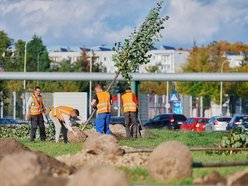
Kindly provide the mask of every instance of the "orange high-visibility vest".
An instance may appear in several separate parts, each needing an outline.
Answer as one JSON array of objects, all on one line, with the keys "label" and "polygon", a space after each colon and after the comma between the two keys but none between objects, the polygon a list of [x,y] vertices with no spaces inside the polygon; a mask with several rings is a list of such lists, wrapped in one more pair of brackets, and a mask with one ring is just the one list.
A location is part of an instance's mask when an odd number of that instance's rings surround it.
[{"label": "orange high-visibility vest", "polygon": [[43,113],[45,113],[45,108],[43,108],[43,102],[42,97],[41,95],[37,96],[39,97],[39,102],[33,93],[32,97],[34,101],[34,105],[31,105],[30,112],[31,115],[39,115]]},{"label": "orange high-visibility vest", "polygon": [[124,109],[124,113],[127,112],[136,112],[136,105],[134,101],[133,100],[133,96],[132,98],[133,94],[131,93],[124,93],[126,94],[122,95],[123,105]]},{"label": "orange high-visibility vest", "polygon": [[104,92],[106,91],[97,93],[98,102],[97,107],[98,114],[103,113],[109,113],[111,109],[110,98],[110,93],[108,92]]},{"label": "orange high-visibility vest", "polygon": [[73,108],[68,106],[60,106],[53,108],[51,111],[52,115],[57,117],[59,120],[64,121],[64,117],[61,115],[64,114],[70,117],[70,114],[72,110],[73,112]]}]

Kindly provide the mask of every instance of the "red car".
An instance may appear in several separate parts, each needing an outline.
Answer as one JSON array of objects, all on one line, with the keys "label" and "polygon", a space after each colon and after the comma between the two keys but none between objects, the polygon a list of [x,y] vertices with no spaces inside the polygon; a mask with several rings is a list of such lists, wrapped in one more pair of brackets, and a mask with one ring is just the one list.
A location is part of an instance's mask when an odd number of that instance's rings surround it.
[{"label": "red car", "polygon": [[205,126],[207,122],[208,124],[209,118],[199,117],[191,117],[193,118],[188,118],[180,127],[181,130],[184,131],[194,131],[198,132],[202,131],[201,132],[205,131]]}]

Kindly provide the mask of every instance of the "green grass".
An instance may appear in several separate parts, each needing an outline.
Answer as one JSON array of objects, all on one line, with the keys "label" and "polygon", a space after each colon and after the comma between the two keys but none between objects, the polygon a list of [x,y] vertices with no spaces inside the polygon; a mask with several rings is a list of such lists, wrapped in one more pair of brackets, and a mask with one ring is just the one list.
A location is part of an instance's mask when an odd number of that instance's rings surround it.
[{"label": "green grass", "polygon": [[47,141],[40,141],[38,140],[34,142],[30,142],[30,140],[26,139],[22,139],[24,140],[19,140],[21,143],[28,147],[32,150],[36,151],[40,151],[44,152],[44,153],[54,157],[66,154],[73,154],[82,150],[83,146],[83,144],[82,143],[66,144],[62,143],[58,143]]},{"label": "green grass", "polygon": [[221,138],[227,134],[228,133],[222,132],[188,132],[176,131],[156,130],[150,130],[150,135],[147,137],[138,139],[133,141],[127,140],[121,140],[119,144],[123,146],[150,146],[154,147],[164,142],[173,140],[182,142],[184,144],[191,147],[194,146],[218,146],[220,143]]},{"label": "green grass", "polygon": [[[220,143],[222,137],[227,134],[222,132],[217,132],[207,133],[201,132],[197,133],[193,132],[167,131],[163,130],[151,130],[150,133],[152,134],[147,137],[135,140],[122,140],[118,143],[122,146],[146,146],[155,147],[162,143],[167,141],[174,140],[179,141],[186,145],[190,147],[197,146],[218,146]],[[119,167],[119,169],[123,171],[127,174],[131,184],[140,185],[192,185],[194,179],[202,177],[210,174],[214,170],[218,172],[223,176],[226,176],[232,173],[243,170],[247,167],[243,166],[239,166],[237,167],[232,167],[210,168],[194,168],[192,178],[189,178],[181,180],[175,180],[168,182],[164,181],[162,182],[156,181],[150,178],[147,171],[146,167],[140,168],[135,168]],[[72,154],[77,152],[81,150],[83,146],[82,143],[70,144],[47,142],[35,141],[37,142],[31,142],[28,140],[19,140],[26,146],[33,150],[38,150],[52,156],[57,156],[65,154]],[[239,161],[244,161],[248,159],[248,152],[242,152],[235,154],[230,155],[222,154],[222,155],[214,153],[201,151],[202,152],[196,151],[198,152],[192,152],[193,162],[216,162]]]}]

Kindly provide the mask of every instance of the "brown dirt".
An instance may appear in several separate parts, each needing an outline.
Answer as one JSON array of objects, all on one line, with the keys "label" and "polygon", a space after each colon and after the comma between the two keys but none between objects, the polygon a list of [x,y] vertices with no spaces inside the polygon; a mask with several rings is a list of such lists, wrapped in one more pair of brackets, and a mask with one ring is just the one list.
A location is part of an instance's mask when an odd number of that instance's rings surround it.
[{"label": "brown dirt", "polygon": [[116,168],[104,165],[87,165],[89,166],[82,167],[76,174],[71,177],[67,185],[68,186],[79,186],[83,185],[92,186],[130,186],[128,182],[128,180],[125,174],[116,169]]},{"label": "brown dirt", "polygon": [[19,152],[31,151],[31,150],[22,144],[18,142],[18,141],[14,139],[10,139],[0,138],[0,161],[5,155],[14,153]]},{"label": "brown dirt", "polygon": [[43,153],[38,151],[36,152],[32,151],[28,148],[14,139],[8,139],[0,138],[0,160],[5,156],[11,154],[13,154],[21,152],[30,152],[34,154],[38,157],[39,162],[41,162],[43,171],[50,173],[48,174],[57,175],[68,175],[73,173],[75,169],[74,167],[70,167],[54,158]]},{"label": "brown dirt", "polygon": [[245,170],[232,174],[227,177],[227,185],[230,186],[240,186],[247,185],[248,183],[248,169],[245,169]]},{"label": "brown dirt", "polygon": [[201,185],[213,185],[224,186],[226,185],[226,181],[225,178],[221,176],[218,172],[214,171],[210,174],[211,175],[206,176],[203,178],[199,178],[195,180],[194,181],[194,185],[200,186]]},{"label": "brown dirt", "polygon": [[[121,167],[146,167],[148,158],[149,157],[149,153],[131,153],[125,154],[121,156],[117,156],[113,155],[114,156],[108,156],[101,154],[98,155],[90,154],[82,150],[82,151],[72,155],[64,155],[57,157],[58,160],[65,163],[69,166],[73,166],[77,168],[77,169],[85,165],[86,164],[96,164],[103,163],[109,165]],[[122,149],[131,148],[129,147],[122,147]]]},{"label": "brown dirt", "polygon": [[27,152],[22,152],[14,153],[4,156],[0,162],[0,175],[1,185],[7,186],[8,185],[18,185],[22,186],[28,184],[33,179],[37,177],[42,174],[43,174],[42,169],[37,157],[34,153],[26,151]]},{"label": "brown dirt", "polygon": [[68,178],[62,177],[54,177],[42,175],[43,176],[40,176],[30,181],[30,183],[24,186],[31,186],[29,185],[36,186],[66,186],[67,182],[68,182]]}]

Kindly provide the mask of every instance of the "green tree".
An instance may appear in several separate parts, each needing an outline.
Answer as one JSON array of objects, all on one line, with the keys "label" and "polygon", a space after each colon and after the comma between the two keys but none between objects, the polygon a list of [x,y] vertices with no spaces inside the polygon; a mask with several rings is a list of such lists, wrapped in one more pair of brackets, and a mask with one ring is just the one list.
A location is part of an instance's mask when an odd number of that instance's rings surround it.
[{"label": "green tree", "polygon": [[42,39],[36,35],[34,35],[32,39],[32,40],[27,43],[27,71],[31,72],[44,71],[49,71],[50,65],[50,60],[48,56],[48,52],[45,45],[43,43]]},{"label": "green tree", "polygon": [[[8,36],[4,31],[0,31],[0,64],[4,69],[6,72],[6,67],[9,62],[11,59],[12,53],[9,49],[10,46],[12,45],[13,41],[12,39],[8,37]],[[7,107],[8,103],[6,101],[8,97],[8,92],[9,92],[7,88],[6,89],[7,83],[6,81],[0,81],[0,102],[3,101],[4,105],[4,113],[7,109]]]},{"label": "green tree", "polygon": [[[161,29],[164,29],[163,23],[170,18],[167,16],[164,18],[160,18],[160,12],[162,7],[163,1],[160,1],[155,8],[151,10],[145,20],[142,24],[139,29],[134,31],[129,37],[129,38],[124,40],[123,47],[120,42],[115,44],[114,50],[117,52],[113,59],[118,70],[116,74],[116,78],[120,74],[129,81],[132,77],[127,73],[132,72],[136,72],[139,68],[139,66],[143,64],[147,64],[150,60],[151,55],[146,54],[150,49],[154,47],[155,42],[158,42],[161,37],[160,33]],[[114,79],[113,83],[116,80]]]},{"label": "green tree", "polygon": [[[155,42],[158,42],[161,37],[162,37],[160,33],[161,29],[164,29],[163,23],[170,18],[167,16],[164,18],[160,18],[160,12],[164,1],[160,1],[155,8],[151,10],[145,20],[138,29],[131,34],[128,39],[125,39],[123,45],[119,42],[115,44],[114,50],[118,53],[113,57],[113,60],[117,69],[115,77],[108,86],[107,91],[109,91],[112,86],[115,82],[120,73],[125,79],[129,80],[131,79],[130,72],[136,72],[139,68],[139,66],[143,64],[147,64],[150,60],[151,55],[146,54],[150,49],[154,47]],[[93,116],[95,112],[95,110],[91,115],[86,122],[86,125]]]},{"label": "green tree", "polygon": [[8,33],[3,32],[5,31],[0,31],[0,61],[4,61],[3,62],[5,61],[7,56],[9,56],[6,54],[10,54],[8,50],[7,49],[12,45],[13,41],[13,39],[9,38],[7,34]]}]

